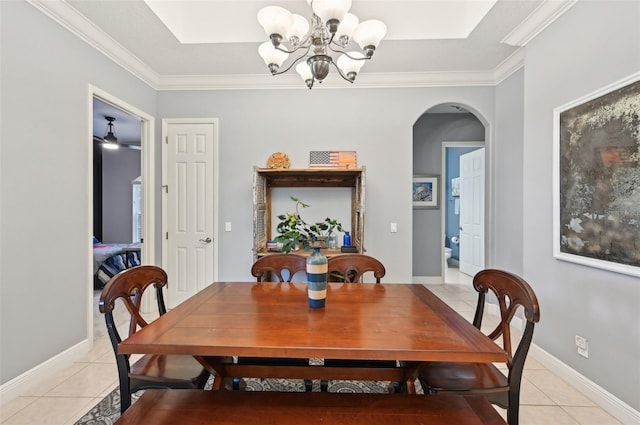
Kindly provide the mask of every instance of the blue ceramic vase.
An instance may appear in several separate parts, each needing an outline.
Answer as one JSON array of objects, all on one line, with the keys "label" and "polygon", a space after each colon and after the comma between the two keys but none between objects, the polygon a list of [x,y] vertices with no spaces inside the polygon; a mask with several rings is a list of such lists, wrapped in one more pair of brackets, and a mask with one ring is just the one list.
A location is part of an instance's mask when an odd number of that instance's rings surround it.
[{"label": "blue ceramic vase", "polygon": [[314,247],[312,253],[307,259],[306,272],[307,270],[308,290],[309,306],[312,308],[321,308],[325,306],[327,287],[327,274],[328,268],[326,256],[321,252],[319,247]]}]

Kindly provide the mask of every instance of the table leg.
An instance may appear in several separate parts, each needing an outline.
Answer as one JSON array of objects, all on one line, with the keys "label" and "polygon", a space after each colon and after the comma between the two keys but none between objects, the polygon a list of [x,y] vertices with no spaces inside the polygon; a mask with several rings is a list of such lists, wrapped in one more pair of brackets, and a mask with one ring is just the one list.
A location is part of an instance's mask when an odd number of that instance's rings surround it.
[{"label": "table leg", "polygon": [[215,357],[205,356],[193,356],[214,378],[212,390],[217,390],[224,389],[223,383],[225,374],[224,373],[225,365],[230,358]]}]

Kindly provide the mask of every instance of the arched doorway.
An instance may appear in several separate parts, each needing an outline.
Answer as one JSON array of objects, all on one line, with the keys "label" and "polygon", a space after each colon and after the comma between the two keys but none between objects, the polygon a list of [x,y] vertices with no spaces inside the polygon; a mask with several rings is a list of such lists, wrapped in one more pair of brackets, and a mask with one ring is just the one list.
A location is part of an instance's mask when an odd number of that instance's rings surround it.
[{"label": "arched doorway", "polygon": [[[484,146],[489,133],[488,129],[484,122],[467,105],[448,103],[431,107],[417,119],[413,127],[413,176],[432,176],[438,179],[438,193],[437,206],[426,208],[414,205],[413,214],[413,233],[412,242],[413,268],[412,272],[414,283],[443,283],[445,278],[445,247],[450,248],[451,257],[448,262],[448,266],[455,267],[459,263],[460,237],[455,231],[460,225],[455,221],[460,215],[460,200],[452,185],[452,179],[459,177],[459,169],[453,165],[461,155]],[[482,242],[482,260],[484,264],[484,242]]]}]

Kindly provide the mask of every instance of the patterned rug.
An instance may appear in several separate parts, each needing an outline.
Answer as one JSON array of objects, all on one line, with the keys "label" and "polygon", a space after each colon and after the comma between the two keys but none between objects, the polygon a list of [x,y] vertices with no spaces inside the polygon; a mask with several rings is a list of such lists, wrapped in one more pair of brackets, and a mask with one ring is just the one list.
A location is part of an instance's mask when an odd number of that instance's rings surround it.
[{"label": "patterned rug", "polygon": [[[120,415],[120,398],[119,389],[115,389],[79,420],[75,425],[113,425]],[[304,392],[304,382],[300,380],[276,379],[245,379],[246,385],[245,391],[259,391]],[[328,392],[334,392],[353,393],[357,392],[382,393],[389,393],[389,382],[381,381],[331,381],[329,385]],[[313,391],[316,392],[320,391],[320,381],[313,381]],[[142,395],[143,391],[139,391],[132,396],[133,404]],[[423,391],[416,380],[416,389],[419,394]],[[210,381],[205,388],[210,388],[212,382]]]}]

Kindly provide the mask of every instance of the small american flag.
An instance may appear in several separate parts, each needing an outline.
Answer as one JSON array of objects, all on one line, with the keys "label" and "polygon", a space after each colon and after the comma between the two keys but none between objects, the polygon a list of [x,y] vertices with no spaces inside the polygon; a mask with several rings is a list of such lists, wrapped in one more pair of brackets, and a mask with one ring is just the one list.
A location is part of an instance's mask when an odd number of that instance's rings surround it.
[{"label": "small american flag", "polygon": [[310,159],[309,164],[312,169],[314,167],[319,168],[329,167],[342,168],[356,168],[356,151],[310,151]]}]

